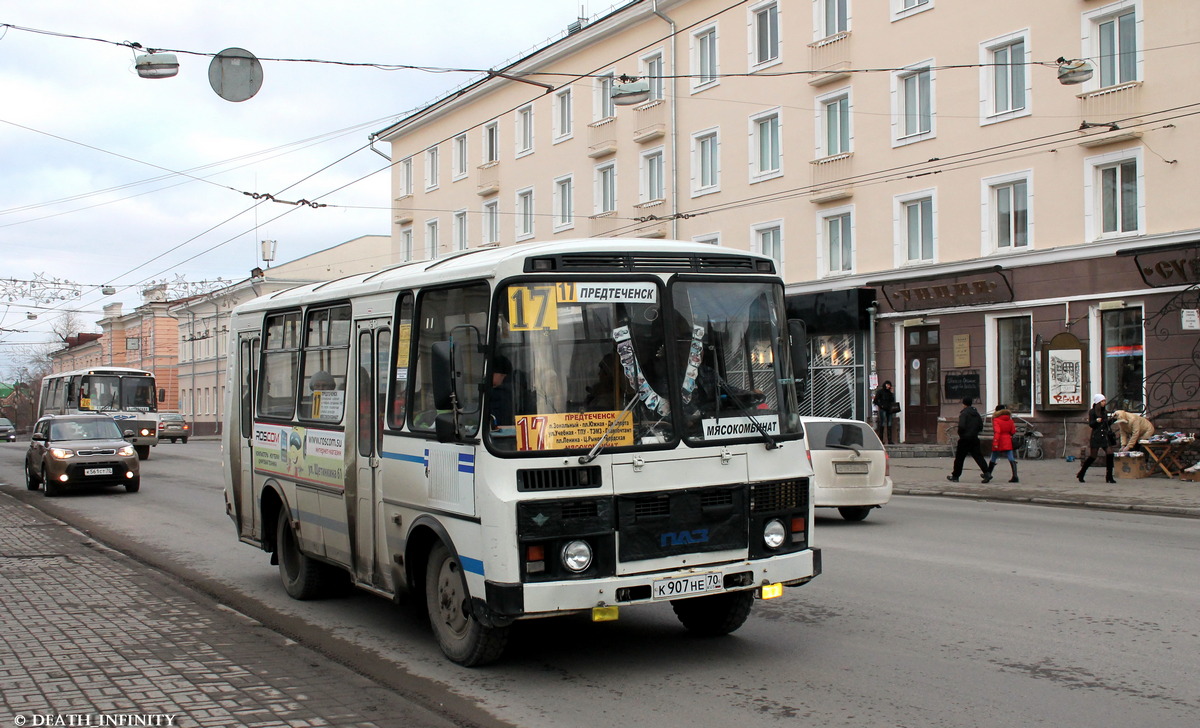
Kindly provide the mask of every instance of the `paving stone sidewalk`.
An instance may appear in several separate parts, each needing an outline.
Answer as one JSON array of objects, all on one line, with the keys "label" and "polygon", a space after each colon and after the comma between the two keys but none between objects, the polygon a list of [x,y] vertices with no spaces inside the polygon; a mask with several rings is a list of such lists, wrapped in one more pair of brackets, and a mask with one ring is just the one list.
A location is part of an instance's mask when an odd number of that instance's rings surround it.
[{"label": "paving stone sidewalk", "polygon": [[107,548],[77,530],[0,493],[0,727],[133,725],[282,727],[440,728],[460,725],[232,611],[163,574]]}]

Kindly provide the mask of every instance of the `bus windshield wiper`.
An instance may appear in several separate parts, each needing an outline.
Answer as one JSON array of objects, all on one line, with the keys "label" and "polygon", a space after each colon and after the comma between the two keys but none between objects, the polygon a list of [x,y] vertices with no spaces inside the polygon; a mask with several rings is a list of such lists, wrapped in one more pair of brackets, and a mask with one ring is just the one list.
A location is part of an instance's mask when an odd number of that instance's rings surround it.
[{"label": "bus windshield wiper", "polygon": [[[715,369],[713,373],[720,389],[724,390],[729,399],[737,408],[740,412],[746,416],[765,442],[767,450],[772,450],[780,447],[774,439],[766,430],[766,429],[744,404],[734,392],[732,387],[725,380]],[[717,407],[719,413],[720,404],[718,400]]]},{"label": "bus windshield wiper", "polygon": [[607,439],[615,427],[623,420],[625,415],[630,412],[633,407],[639,400],[638,393],[634,392],[630,400],[624,408],[610,424],[595,444],[587,454],[579,456],[578,461],[581,464],[587,464],[593,461],[599,454]]}]

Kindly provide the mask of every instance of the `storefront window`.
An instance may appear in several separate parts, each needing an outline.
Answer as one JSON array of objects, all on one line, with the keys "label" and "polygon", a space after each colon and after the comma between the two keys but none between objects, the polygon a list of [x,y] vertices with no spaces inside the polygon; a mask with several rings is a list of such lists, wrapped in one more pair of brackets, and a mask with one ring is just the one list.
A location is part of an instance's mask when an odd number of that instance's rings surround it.
[{"label": "storefront window", "polygon": [[1137,308],[1101,311],[1102,321],[1103,393],[1108,397],[1111,409],[1140,410],[1144,405],[1143,387],[1144,377],[1144,356],[1142,311]]},{"label": "storefront window", "polygon": [[997,320],[997,343],[998,401],[1014,412],[1032,412],[1032,345],[1031,318],[1027,316],[1003,318]]}]

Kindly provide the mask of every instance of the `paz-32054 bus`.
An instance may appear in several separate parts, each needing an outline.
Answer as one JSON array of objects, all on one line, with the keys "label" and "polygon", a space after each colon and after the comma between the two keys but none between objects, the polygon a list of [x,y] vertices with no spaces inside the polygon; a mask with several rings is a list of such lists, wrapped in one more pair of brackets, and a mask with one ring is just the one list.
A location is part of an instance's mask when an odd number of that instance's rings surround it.
[{"label": "paz-32054 bus", "polygon": [[615,619],[620,607],[669,601],[686,629],[702,634],[725,634],[744,624],[755,597],[771,598],[820,574],[820,552],[812,545],[812,496],[796,402],[805,345],[802,327],[786,321],[782,283],[770,258],[693,243],[616,240],[585,240],[478,250],[274,293],[240,306],[232,316],[234,362],[228,376],[225,504],[242,540],[270,552],[290,596],[316,599],[349,578],[360,588],[393,598],[410,591],[427,606],[436,639],[449,659],[470,666],[498,658],[514,620],[584,611],[597,620]]},{"label": "paz-32054 bus", "polygon": [[140,461],[150,457],[150,448],[157,445],[157,403],[162,395],[156,388],[154,375],[148,371],[125,367],[100,366],[91,368],[51,374],[42,379],[37,415],[97,413],[109,416],[117,421],[122,431],[131,433],[126,439],[134,446]]}]

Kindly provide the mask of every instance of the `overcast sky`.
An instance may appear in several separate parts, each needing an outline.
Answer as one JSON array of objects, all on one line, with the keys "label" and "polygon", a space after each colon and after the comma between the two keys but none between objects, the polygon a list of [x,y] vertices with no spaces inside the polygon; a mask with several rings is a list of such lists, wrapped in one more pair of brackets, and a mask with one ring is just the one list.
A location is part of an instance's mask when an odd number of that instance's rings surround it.
[{"label": "overcast sky", "polygon": [[[129,0],[0,1],[0,23],[15,27],[0,28],[0,379],[8,380],[30,344],[52,340],[50,325],[63,309],[77,309],[86,331],[92,331],[105,303],[122,301],[126,311],[141,303],[139,290],[151,281],[241,280],[258,263],[259,240],[278,240],[278,262],[290,260],[365,234],[390,234],[387,160],[365,148],[370,133],[475,77],[470,74],[263,61],[263,86],[254,98],[236,104],[222,99],[209,86],[207,56],[179,54],[180,71],[174,79],[141,79],[133,68],[135,52],[119,43],[212,54],[233,46],[247,49],[258,57],[463,68],[497,67],[560,35],[584,6],[589,16],[609,11],[615,0],[488,0],[352,0],[348,2],[171,0],[160,4]],[[41,303],[19,295],[25,287],[9,282],[59,278],[81,285],[79,299]],[[316,200],[336,206],[319,209],[258,202],[241,192],[271,193],[285,200]],[[116,296],[100,295],[103,284],[118,287]]]}]

